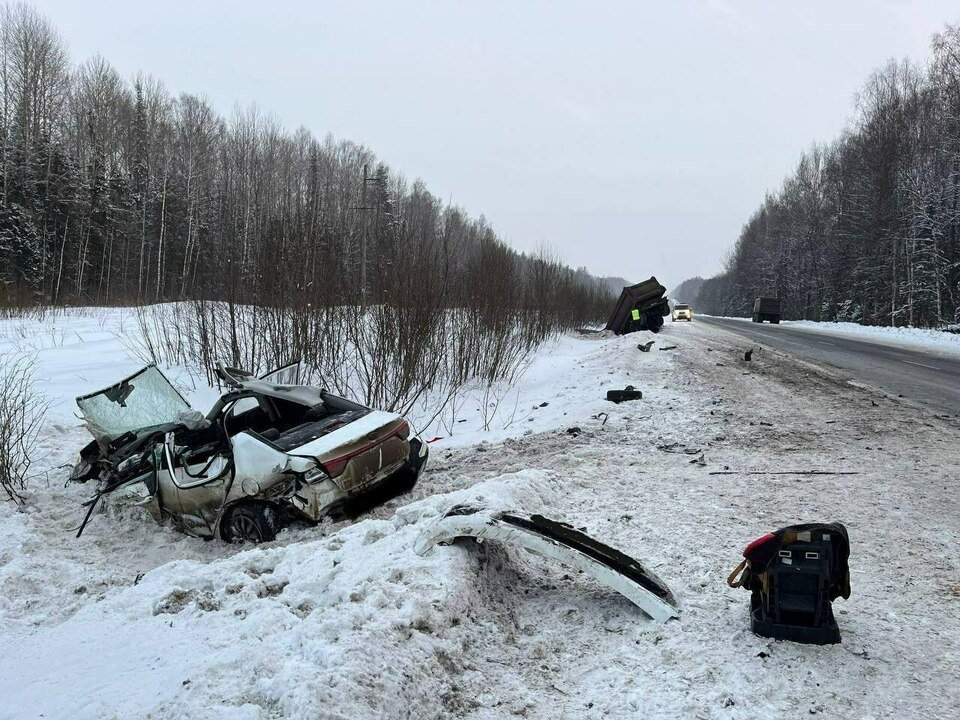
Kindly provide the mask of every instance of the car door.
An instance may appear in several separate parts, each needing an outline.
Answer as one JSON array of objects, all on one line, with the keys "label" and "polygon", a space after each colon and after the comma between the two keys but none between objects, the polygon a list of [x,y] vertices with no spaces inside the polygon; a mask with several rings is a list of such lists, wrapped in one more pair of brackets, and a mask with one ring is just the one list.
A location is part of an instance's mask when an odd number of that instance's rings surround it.
[{"label": "car door", "polygon": [[166,434],[163,451],[164,478],[161,483],[162,498],[165,509],[183,515],[185,521],[198,520],[208,523],[215,517],[225,497],[233,472],[232,453],[228,444],[210,444],[200,447],[178,445],[175,433]]}]

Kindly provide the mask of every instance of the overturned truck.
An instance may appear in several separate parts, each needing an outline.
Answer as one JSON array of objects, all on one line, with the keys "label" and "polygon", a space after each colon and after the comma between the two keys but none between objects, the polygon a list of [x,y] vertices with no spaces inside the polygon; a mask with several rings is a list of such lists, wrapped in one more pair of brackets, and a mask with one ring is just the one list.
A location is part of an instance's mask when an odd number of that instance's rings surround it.
[{"label": "overturned truck", "polygon": [[665,296],[666,288],[658,282],[655,277],[631,286],[624,287],[605,327],[619,335],[641,330],[659,331],[664,323],[664,317],[670,314],[669,302]]}]

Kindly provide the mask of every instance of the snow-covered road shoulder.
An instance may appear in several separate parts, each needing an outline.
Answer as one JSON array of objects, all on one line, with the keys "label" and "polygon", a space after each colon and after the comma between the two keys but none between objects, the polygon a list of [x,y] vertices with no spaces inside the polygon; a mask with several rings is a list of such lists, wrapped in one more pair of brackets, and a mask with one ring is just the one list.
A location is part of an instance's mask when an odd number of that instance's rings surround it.
[{"label": "snow-covered road shoulder", "polygon": [[[869,342],[896,346],[915,350],[960,355],[960,333],[924,328],[875,326],[869,326],[848,322],[821,322],[805,320],[785,320],[780,322],[780,327],[795,328],[830,335],[852,338]],[[751,324],[750,318],[727,317],[717,316],[721,319]]]}]

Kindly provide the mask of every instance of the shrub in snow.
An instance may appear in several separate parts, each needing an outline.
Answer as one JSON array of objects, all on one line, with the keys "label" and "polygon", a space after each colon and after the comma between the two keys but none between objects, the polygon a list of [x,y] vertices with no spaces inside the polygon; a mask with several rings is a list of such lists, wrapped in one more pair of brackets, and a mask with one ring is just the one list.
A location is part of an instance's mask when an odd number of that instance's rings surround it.
[{"label": "shrub in snow", "polygon": [[11,500],[19,503],[23,500],[22,492],[26,489],[34,448],[46,409],[46,401],[36,390],[34,384],[34,361],[19,353],[0,354],[0,485]]}]

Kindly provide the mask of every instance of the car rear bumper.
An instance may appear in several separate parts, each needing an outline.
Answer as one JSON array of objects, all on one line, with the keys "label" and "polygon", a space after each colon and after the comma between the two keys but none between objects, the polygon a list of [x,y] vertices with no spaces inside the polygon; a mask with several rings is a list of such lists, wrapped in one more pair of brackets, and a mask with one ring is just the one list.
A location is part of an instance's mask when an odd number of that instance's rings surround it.
[{"label": "car rear bumper", "polygon": [[414,437],[409,440],[409,452],[406,458],[402,461],[384,469],[363,483],[356,486],[346,494],[350,497],[365,495],[376,492],[381,488],[387,490],[392,486],[412,486],[418,479],[426,465],[429,454],[428,445],[418,438]]},{"label": "car rear bumper", "polygon": [[342,510],[349,517],[355,517],[371,508],[382,504],[411,490],[417,482],[426,464],[429,453],[428,446],[417,438],[410,438],[410,454],[407,459],[398,469],[394,470],[386,477],[380,478],[366,485],[359,491],[350,495],[343,504]]}]

